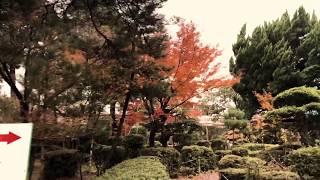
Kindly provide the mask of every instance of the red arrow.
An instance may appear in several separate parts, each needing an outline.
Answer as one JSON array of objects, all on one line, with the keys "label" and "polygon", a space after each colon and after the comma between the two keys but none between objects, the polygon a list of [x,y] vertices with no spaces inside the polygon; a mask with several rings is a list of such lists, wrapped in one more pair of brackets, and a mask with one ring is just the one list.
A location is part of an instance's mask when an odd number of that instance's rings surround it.
[{"label": "red arrow", "polygon": [[7,142],[7,144],[9,144],[21,138],[21,137],[9,131],[9,134],[0,134],[0,142]]}]

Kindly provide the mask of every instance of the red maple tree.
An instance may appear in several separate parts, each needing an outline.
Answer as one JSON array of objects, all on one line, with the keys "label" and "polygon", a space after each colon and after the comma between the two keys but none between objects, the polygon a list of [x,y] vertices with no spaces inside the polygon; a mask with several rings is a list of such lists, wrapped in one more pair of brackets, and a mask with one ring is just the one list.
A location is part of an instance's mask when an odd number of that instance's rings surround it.
[{"label": "red maple tree", "polygon": [[214,47],[210,47],[209,45],[204,45],[200,40],[200,33],[198,32],[194,23],[186,23],[182,21],[178,23],[180,29],[177,33],[177,38],[170,41],[167,56],[159,62],[173,70],[167,72],[168,79],[170,82],[170,87],[174,96],[160,99],[161,107],[164,111],[169,111],[181,106],[187,107],[192,104],[191,99],[199,96],[204,92],[214,88],[225,87],[229,87],[238,82],[238,78],[225,79],[224,77],[220,78],[215,78],[214,76],[220,68],[220,63],[216,63],[216,58],[221,55],[221,51]]}]

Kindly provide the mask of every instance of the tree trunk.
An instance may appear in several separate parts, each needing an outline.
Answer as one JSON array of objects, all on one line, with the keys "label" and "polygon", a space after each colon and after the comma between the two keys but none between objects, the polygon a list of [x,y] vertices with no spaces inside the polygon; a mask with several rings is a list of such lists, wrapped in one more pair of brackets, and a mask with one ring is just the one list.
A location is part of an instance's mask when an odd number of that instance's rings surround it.
[{"label": "tree trunk", "polygon": [[[15,83],[16,81],[16,74],[15,71],[16,73],[15,68],[14,66],[10,66],[10,76],[13,82]],[[10,97],[16,97],[14,90],[11,88],[10,89]]]},{"label": "tree trunk", "polygon": [[151,126],[149,138],[149,145],[150,147],[154,147],[155,146],[155,142],[156,130],[156,125],[154,121],[152,123],[151,121]]},{"label": "tree trunk", "polygon": [[29,121],[29,107],[28,103],[21,101],[20,102],[20,117],[22,122],[24,123],[28,123]]}]

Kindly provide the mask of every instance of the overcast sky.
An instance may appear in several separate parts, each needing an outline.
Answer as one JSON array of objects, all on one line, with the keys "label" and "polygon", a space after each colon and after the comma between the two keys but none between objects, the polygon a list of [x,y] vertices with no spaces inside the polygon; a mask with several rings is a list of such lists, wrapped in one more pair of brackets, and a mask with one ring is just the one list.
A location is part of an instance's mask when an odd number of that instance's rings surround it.
[{"label": "overcast sky", "polygon": [[[240,29],[245,22],[247,25],[247,32],[251,33],[255,27],[262,24],[266,21],[274,20],[278,18],[287,10],[292,17],[293,13],[302,5],[310,14],[314,11],[319,19],[320,17],[320,0],[168,0],[160,11],[161,13],[166,15],[167,19],[173,16],[179,16],[189,21],[193,21],[197,26],[201,34],[203,43],[204,42],[211,45],[218,45],[219,49],[223,50],[223,54],[217,60],[223,64],[223,68],[222,73],[226,74],[230,57],[233,55],[232,50],[232,45],[236,40],[237,34],[239,33]],[[176,28],[169,27],[169,32],[175,32]]]},{"label": "overcast sky", "polygon": [[[223,50],[223,54],[216,60],[222,63],[222,69],[221,74],[227,75],[228,71],[228,63],[230,58],[233,54],[231,49],[233,44],[236,40],[236,37],[244,23],[247,23],[247,32],[251,32],[255,27],[264,23],[264,21],[269,21],[277,19],[279,17],[287,10],[291,16],[295,10],[302,6],[310,13],[315,12],[318,18],[320,18],[320,0],[168,0],[160,11],[161,13],[165,14],[168,19],[173,16],[180,16],[188,21],[192,21],[197,25],[202,37],[203,42],[214,46],[218,45],[219,49]],[[0,90],[0,94],[9,94],[8,87],[7,85],[2,84],[2,90]],[[177,28],[169,27],[169,31],[172,33],[177,30]]]}]

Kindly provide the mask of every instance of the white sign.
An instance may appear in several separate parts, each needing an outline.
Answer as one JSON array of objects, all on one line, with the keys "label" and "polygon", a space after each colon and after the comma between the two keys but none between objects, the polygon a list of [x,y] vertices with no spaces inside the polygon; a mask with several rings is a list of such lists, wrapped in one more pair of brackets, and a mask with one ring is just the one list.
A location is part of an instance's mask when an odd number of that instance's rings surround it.
[{"label": "white sign", "polygon": [[31,144],[32,130],[32,123],[20,123],[18,124],[0,124],[0,179],[15,180],[27,180],[28,165],[30,148]]}]

